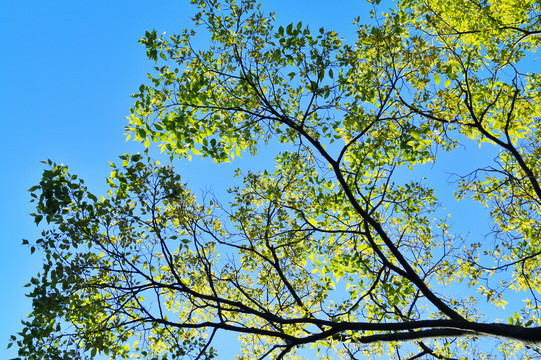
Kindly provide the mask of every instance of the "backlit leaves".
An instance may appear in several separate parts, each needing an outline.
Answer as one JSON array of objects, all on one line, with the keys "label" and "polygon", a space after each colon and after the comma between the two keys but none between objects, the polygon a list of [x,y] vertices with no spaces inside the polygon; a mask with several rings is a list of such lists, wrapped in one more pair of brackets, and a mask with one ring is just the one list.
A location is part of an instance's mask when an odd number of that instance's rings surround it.
[{"label": "backlit leaves", "polygon": [[[226,204],[210,195],[197,199],[170,165],[162,165],[143,155],[123,154],[107,180],[111,191],[98,199],[66,167],[49,161],[41,182],[30,190],[36,205],[35,222],[51,227],[32,246],[45,256],[44,271],[28,283],[35,310],[15,341],[26,358],[82,358],[99,354],[115,358],[214,358],[213,339],[216,332],[227,331],[239,335],[242,359],[300,358],[296,351],[310,345],[323,357],[350,358],[387,353],[396,358],[483,358],[476,340],[489,335],[503,341],[498,354],[507,359],[512,351],[527,358],[530,350],[518,350],[524,343],[533,348],[537,342],[539,276],[541,193],[540,181],[540,79],[528,62],[539,43],[539,6],[533,1],[402,0],[383,13],[372,11],[373,21],[364,24],[356,18],[357,40],[347,44],[334,30],[314,29],[302,22],[280,25],[254,1],[199,1],[193,27],[167,37],[148,30],[141,41],[156,66],[134,97],[127,133],[148,148],[155,143],[173,160],[198,156],[227,163],[247,153],[273,152],[275,162],[237,171],[238,182],[229,189]],[[443,153],[457,180],[453,185],[457,200],[471,199],[489,211],[487,219],[466,216],[466,231],[458,230],[444,207],[448,200],[433,179],[417,175],[438,164]],[[483,165],[456,164],[453,150],[472,145],[493,152]],[[492,226],[485,240],[471,239],[462,234],[488,220]],[[491,311],[512,308],[508,324]],[[524,297],[522,307],[508,300],[508,295]]]}]

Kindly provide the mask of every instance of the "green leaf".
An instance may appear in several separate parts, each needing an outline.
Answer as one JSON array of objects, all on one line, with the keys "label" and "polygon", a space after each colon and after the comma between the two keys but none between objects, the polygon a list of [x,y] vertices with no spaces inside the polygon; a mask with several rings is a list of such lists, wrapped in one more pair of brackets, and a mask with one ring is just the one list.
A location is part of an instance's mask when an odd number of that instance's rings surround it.
[{"label": "green leaf", "polygon": [[286,30],[286,34],[290,35],[292,34],[293,24],[289,23],[291,24],[287,25]]}]

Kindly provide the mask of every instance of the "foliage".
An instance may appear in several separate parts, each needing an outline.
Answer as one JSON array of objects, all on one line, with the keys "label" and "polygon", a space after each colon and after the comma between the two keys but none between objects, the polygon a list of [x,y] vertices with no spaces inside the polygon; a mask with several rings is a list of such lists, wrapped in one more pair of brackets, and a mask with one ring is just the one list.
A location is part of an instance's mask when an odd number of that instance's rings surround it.
[{"label": "foliage", "polygon": [[[36,204],[35,223],[45,220],[51,226],[34,245],[44,257],[43,271],[29,283],[35,309],[14,341],[24,359],[88,359],[100,354],[114,358],[174,359],[188,357],[208,360],[216,356],[213,341],[217,332],[239,335],[242,346],[238,359],[301,358],[303,348],[315,348],[311,356],[353,359],[387,353],[396,358],[450,358],[535,357],[541,338],[539,310],[541,235],[541,133],[540,76],[531,70],[531,58],[540,43],[540,5],[533,0],[401,0],[365,25],[357,18],[358,40],[348,45],[335,32],[323,29],[314,32],[302,23],[279,26],[253,0],[199,0],[193,28],[166,38],[151,30],[141,41],[157,65],[148,85],[141,85],[129,120],[128,135],[150,147],[155,142],[174,160],[200,155],[219,163],[233,161],[244,153],[275,152],[275,164],[263,171],[238,170],[241,184],[230,189],[228,206],[209,196],[199,201],[170,165],[162,165],[145,155],[121,155],[122,166],[112,165],[109,196],[97,198],[65,167],[50,162],[40,184],[31,189]],[[475,143],[497,156],[455,183],[457,199],[471,198],[491,210],[492,231],[481,241],[455,234],[434,189],[416,173],[444,155],[452,159],[458,146]],[[523,300],[522,306],[515,301],[509,323],[502,323],[494,309],[504,307],[510,298]],[[497,350],[487,354],[479,343],[485,336],[499,339]],[[199,30],[210,35],[206,48],[198,50]]]}]

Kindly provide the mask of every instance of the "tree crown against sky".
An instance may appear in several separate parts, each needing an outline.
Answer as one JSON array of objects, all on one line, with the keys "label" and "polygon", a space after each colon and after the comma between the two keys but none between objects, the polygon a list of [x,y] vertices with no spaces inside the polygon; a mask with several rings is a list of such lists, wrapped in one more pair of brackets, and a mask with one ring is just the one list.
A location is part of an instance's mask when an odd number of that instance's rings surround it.
[{"label": "tree crown against sky", "polygon": [[[140,86],[127,128],[129,136],[151,148],[156,144],[176,161],[201,155],[220,163],[234,161],[241,155],[275,152],[275,162],[264,170],[240,169],[237,184],[229,189],[227,205],[210,194],[198,200],[171,165],[162,165],[145,154],[121,155],[122,166],[112,165],[107,196],[94,196],[67,167],[49,162],[40,183],[31,189],[36,204],[35,221],[50,224],[34,245],[44,257],[43,271],[29,283],[34,309],[20,334],[12,338],[22,358],[29,359],[86,359],[101,354],[114,358],[214,358],[216,333],[224,332],[241,339],[240,359],[292,359],[302,356],[303,348],[314,348],[311,357],[357,359],[386,353],[395,358],[481,358],[488,355],[478,339],[495,338],[498,342],[490,357],[537,357],[541,334],[538,306],[541,198],[540,175],[540,77],[532,70],[531,59],[540,41],[539,4],[533,1],[403,0],[381,14],[375,10],[369,26],[356,19],[358,40],[348,45],[333,30],[309,28],[301,23],[280,26],[253,1],[199,1],[193,27],[168,37],[149,30],[141,41],[157,65],[148,85]],[[492,154],[475,172],[456,174],[456,198],[471,198],[490,210],[491,230],[481,241],[454,232],[435,190],[417,172],[472,142]],[[492,309],[505,307],[510,298],[515,299],[511,317],[502,322]],[[210,36],[204,43],[199,40],[201,33]]]}]

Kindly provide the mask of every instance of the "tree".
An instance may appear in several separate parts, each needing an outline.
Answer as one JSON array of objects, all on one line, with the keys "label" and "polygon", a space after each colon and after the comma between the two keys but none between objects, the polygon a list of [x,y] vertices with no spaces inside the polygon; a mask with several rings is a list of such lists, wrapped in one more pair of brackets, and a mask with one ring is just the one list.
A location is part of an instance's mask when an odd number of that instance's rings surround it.
[{"label": "tree", "polygon": [[[36,203],[35,223],[45,220],[49,225],[35,245],[44,256],[43,271],[29,283],[34,309],[20,334],[12,338],[24,359],[86,359],[101,353],[112,358],[178,359],[185,358],[209,359],[216,356],[213,339],[219,331],[238,335],[243,346],[239,359],[294,359],[302,347],[312,348],[323,358],[356,359],[387,352],[397,359],[428,359],[538,357],[541,334],[539,310],[541,235],[541,104],[541,77],[532,70],[532,56],[539,44],[541,32],[539,4],[531,0],[400,0],[366,26],[357,19],[358,41],[346,45],[335,32],[322,29],[314,33],[301,23],[279,26],[252,0],[199,0],[193,28],[165,39],[152,30],[141,41],[157,66],[149,84],[140,86],[127,129],[130,136],[150,147],[155,142],[174,160],[200,155],[221,164],[247,153],[276,152],[274,169],[237,171],[242,182],[230,189],[228,206],[209,195],[198,201],[171,165],[162,165],[145,154],[121,155],[122,166],[112,165],[108,197],[96,197],[66,167],[49,161],[41,182],[30,190]],[[496,156],[471,173],[456,174],[456,199],[470,198],[490,210],[491,231],[481,241],[456,233],[429,180],[423,180],[418,172],[444,155],[451,158],[463,144],[477,144]],[[512,297],[522,299],[506,323],[493,314]],[[210,34],[208,49],[196,49],[197,28]],[[486,337],[498,339],[492,354],[478,344]]]}]

